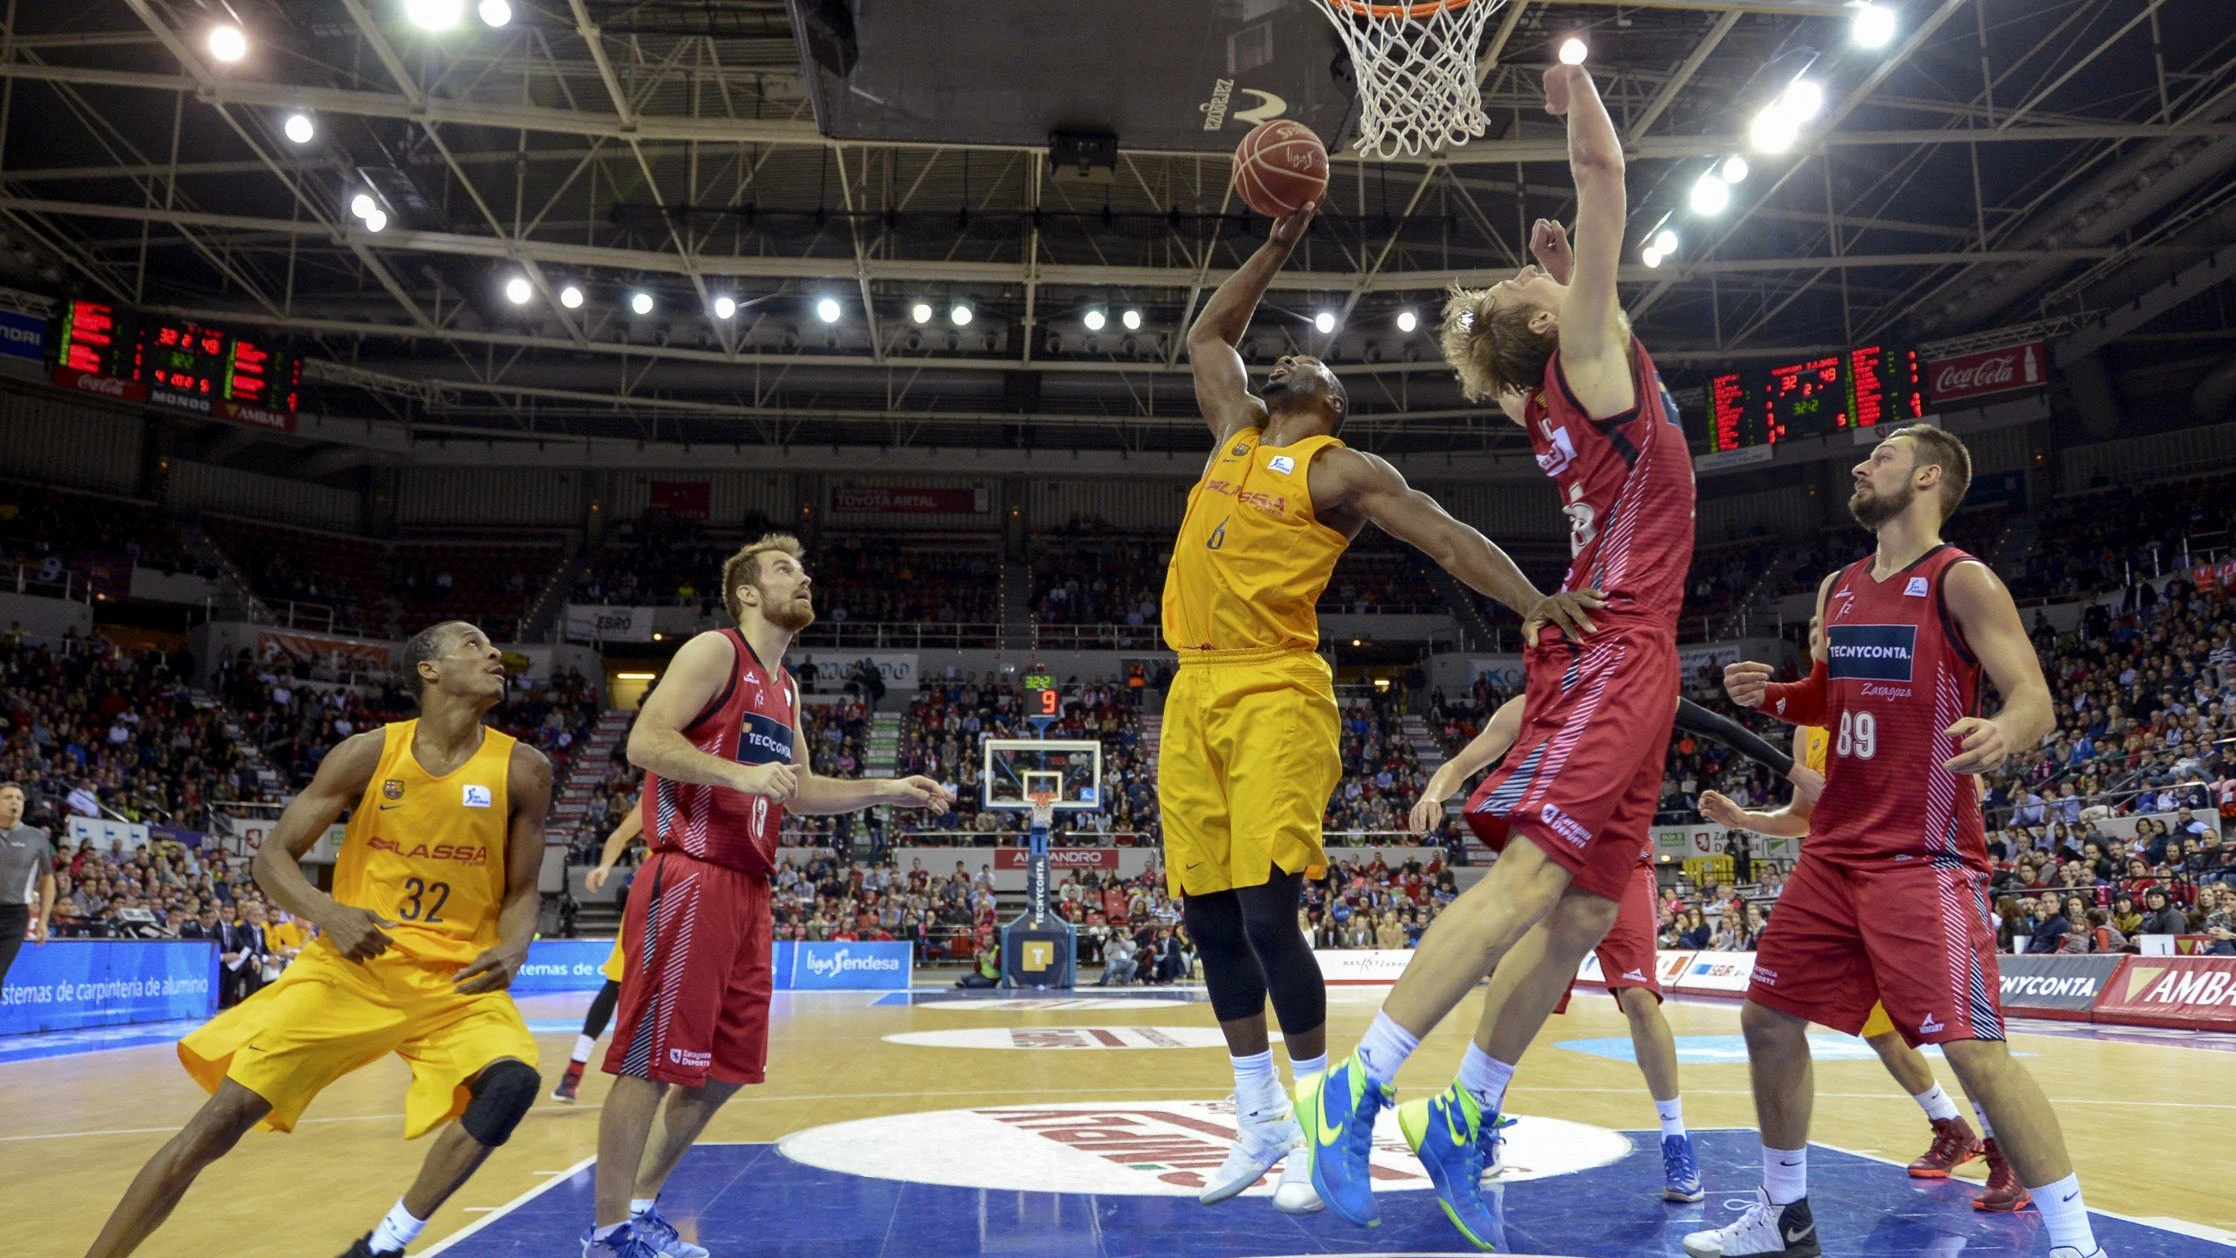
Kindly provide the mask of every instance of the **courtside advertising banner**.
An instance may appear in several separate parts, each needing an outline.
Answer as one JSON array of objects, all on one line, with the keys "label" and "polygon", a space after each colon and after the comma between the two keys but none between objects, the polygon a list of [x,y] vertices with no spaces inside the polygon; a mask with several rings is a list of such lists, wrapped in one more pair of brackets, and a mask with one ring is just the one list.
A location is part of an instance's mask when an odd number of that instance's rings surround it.
[{"label": "courtside advertising banner", "polygon": [[1999,956],[2001,1006],[2007,1011],[2038,1017],[2085,1021],[2122,961],[2119,955],[2054,954],[2030,955]]},{"label": "courtside advertising banner", "polygon": [[912,946],[906,942],[826,941],[778,941],[774,946],[774,986],[779,990],[908,990],[912,974]]},{"label": "courtside advertising banner", "polygon": [[1750,984],[1756,958],[1753,952],[1702,952],[1694,955],[1684,967],[1674,983],[1664,980],[1665,987],[1671,986],[1682,991],[1730,995],[1745,993]]},{"label": "courtside advertising banner", "polygon": [[1414,954],[1410,950],[1350,949],[1316,950],[1314,954],[1322,972],[1324,982],[1331,986],[1394,985]]},{"label": "courtside advertising banner", "polygon": [[209,1017],[217,1009],[217,947],[209,941],[160,942],[63,940],[23,946],[0,988],[0,1036],[123,1024]]},{"label": "courtside advertising banner", "polygon": [[2119,1024],[2217,1030],[2236,1029],[2236,957],[2126,957],[2093,1010],[2093,1021]]},{"label": "courtside advertising banner", "polygon": [[612,939],[573,939],[569,940],[537,940],[531,943],[527,959],[515,976],[509,990],[517,995],[523,995],[599,989],[605,981],[601,971],[613,948]]},{"label": "courtside advertising banner", "polygon": [[[1116,872],[1120,869],[1119,852],[1116,848],[1070,848],[1052,847],[1048,853],[1050,870],[1056,873],[1087,870]],[[994,869],[999,870],[1023,870],[1029,867],[1030,848],[995,848]]]}]

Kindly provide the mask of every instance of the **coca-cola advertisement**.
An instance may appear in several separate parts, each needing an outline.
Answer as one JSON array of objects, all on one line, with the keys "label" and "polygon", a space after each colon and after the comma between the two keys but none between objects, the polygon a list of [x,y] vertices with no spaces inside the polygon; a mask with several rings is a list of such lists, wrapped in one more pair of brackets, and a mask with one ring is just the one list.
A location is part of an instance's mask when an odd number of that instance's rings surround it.
[{"label": "coca-cola advertisement", "polygon": [[1927,362],[1924,367],[1925,380],[1932,402],[1937,405],[1987,395],[2039,387],[2046,384],[2046,359],[2044,342],[2037,340]]},{"label": "coca-cola advertisement", "polygon": [[53,381],[57,386],[126,402],[141,402],[147,400],[148,392],[144,385],[65,366],[54,370]]}]

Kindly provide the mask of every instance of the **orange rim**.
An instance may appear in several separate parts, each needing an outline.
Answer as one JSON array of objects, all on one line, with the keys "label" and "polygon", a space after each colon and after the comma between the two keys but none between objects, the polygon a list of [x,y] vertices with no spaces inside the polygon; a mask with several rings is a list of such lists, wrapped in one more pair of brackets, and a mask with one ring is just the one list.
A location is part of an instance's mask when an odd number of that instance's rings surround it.
[{"label": "orange rim", "polygon": [[1401,18],[1426,19],[1443,10],[1456,10],[1464,7],[1473,0],[1426,0],[1411,4],[1382,4],[1366,3],[1361,0],[1326,0],[1330,7],[1346,10],[1357,15],[1386,20]]}]

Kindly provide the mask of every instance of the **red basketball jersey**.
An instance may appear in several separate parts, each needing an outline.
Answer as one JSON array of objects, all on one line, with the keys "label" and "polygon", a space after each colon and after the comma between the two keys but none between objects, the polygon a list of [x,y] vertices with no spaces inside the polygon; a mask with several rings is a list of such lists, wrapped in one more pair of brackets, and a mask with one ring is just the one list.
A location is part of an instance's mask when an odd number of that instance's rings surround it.
[{"label": "red basketball jersey", "polygon": [[1840,572],[1826,598],[1825,621],[1829,655],[1825,725],[1832,737],[1826,760],[1826,786],[1812,815],[1806,847],[1815,856],[1845,861],[1929,858],[1987,869],[1988,861],[1974,778],[1942,767],[1960,751],[1958,740],[1943,732],[1958,720],[1976,713],[1981,668],[1946,610],[1943,585],[1950,568],[1975,557],[1944,543],[1883,581],[1873,579],[1871,556]]},{"label": "red basketball jersey", "polygon": [[1630,348],[1635,400],[1632,410],[1607,419],[1593,420],[1568,388],[1557,351],[1548,363],[1541,386],[1526,403],[1525,424],[1539,466],[1555,480],[1571,529],[1572,562],[1562,589],[1598,588],[1607,594],[1608,607],[1592,616],[1603,631],[1650,631],[1673,640],[1694,545],[1695,488],[1691,460],[1677,409],[1644,347],[1633,338]]},{"label": "red basketball jersey", "polygon": [[[771,875],[784,811],[778,801],[721,787],[673,781],[647,771],[643,796],[643,832],[652,850],[671,850],[750,874]],[[728,685],[682,733],[701,752],[746,764],[793,763],[797,699],[793,682],[786,670],[765,667],[738,630],[724,629],[736,649]]]}]

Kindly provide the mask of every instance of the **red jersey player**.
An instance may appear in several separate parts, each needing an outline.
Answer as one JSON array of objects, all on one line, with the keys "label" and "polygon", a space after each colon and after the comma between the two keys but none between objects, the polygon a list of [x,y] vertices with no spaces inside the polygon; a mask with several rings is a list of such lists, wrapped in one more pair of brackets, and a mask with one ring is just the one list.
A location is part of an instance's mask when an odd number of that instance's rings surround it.
[{"label": "red jersey player", "polygon": [[[681,648],[642,708],[628,740],[629,759],[647,772],[642,800],[643,831],[652,853],[632,883],[623,932],[628,945],[616,1031],[604,1068],[616,1077],[600,1114],[595,1226],[584,1238],[584,1258],[706,1258],[707,1251],[682,1240],[655,1208],[661,1185],[719,1107],[742,1085],[762,1082],[772,986],[770,883],[784,813],[832,814],[888,803],[945,812],[954,797],[930,779],[840,780],[815,775],[797,722],[798,692],[781,661],[795,635],[814,621],[811,586],[797,539],[773,533],[739,550],[722,568],[725,603],[738,627],[699,634]],[[666,1094],[661,1143],[647,1150],[648,1132]]]},{"label": "red jersey player", "polygon": [[1605,592],[1583,642],[1524,624],[1526,691],[1520,735],[1490,783],[1485,806],[1518,836],[1484,878],[1439,915],[1354,1055],[1319,1080],[1300,1087],[1297,1109],[1313,1152],[1313,1185],[1330,1210],[1356,1225],[1378,1221],[1367,1172],[1372,1130],[1401,1062],[1531,927],[1544,922],[1543,949],[1493,1025],[1479,1025],[1457,1081],[1437,1098],[1400,1107],[1400,1121],[1451,1219],[1479,1246],[1495,1244],[1499,1229],[1477,1186],[1512,1063],[1492,1056],[1493,1031],[1528,1042],[1561,996],[1581,961],[1606,934],[1647,841],[1679,690],[1676,625],[1693,544],[1694,489],[1690,457],[1675,407],[1617,304],[1616,278],[1626,213],[1624,162],[1617,132],[1587,72],[1563,64],[1544,75],[1548,112],[1565,117],[1578,206],[1574,259],[1556,226],[1540,222],[1531,245],[1542,263],[1484,291],[1455,293],[1442,332],[1445,353],[1472,399],[1494,401],[1527,432],[1540,466],[1555,480],[1571,534],[1572,562],[1562,593]]},{"label": "red jersey player", "polygon": [[[1856,468],[1850,512],[1878,538],[1875,553],[1826,578],[1818,596],[1822,649],[1805,681],[1769,685],[1769,667],[1748,661],[1726,667],[1725,687],[1733,702],[1832,733],[1825,787],[1809,821],[1810,837],[1762,937],[1743,1015],[1763,1148],[1764,1182],[1756,1204],[1730,1225],[1684,1238],[1692,1258],[1813,1257],[1821,1251],[1806,1197],[1806,1145],[1812,1098],[1807,1025],[1813,1021],[1857,1035],[1876,1000],[1910,1044],[1938,1043],[2045,1219],[2054,1258],[2093,1258],[2098,1249],[2055,1115],[2030,1075],[2009,1053],[1998,1000],[1999,978],[1985,889],[1989,867],[1973,774],[1996,769],[2012,752],[2033,746],[2055,725],[2049,690],[2009,592],[1983,563],[1940,540],[1940,528],[1962,501],[1971,471],[1963,442],[1928,424],[1895,429]],[[1995,718],[1979,716],[1983,673],[2004,699]]]}]

